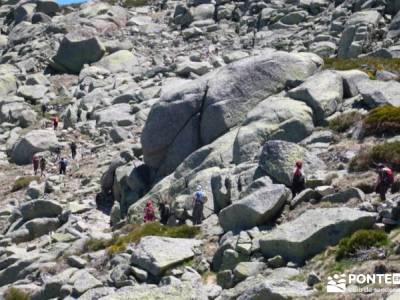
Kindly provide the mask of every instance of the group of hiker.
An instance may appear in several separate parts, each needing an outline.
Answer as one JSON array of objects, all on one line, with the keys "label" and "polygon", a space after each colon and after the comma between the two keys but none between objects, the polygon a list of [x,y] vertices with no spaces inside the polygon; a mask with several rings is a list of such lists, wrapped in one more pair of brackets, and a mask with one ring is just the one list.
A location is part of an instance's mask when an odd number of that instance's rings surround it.
[{"label": "group of hiker", "polygon": [[[394,175],[392,169],[391,169],[383,164],[378,164],[376,171],[378,175],[375,191],[380,197],[382,201],[386,200],[386,194],[394,182]],[[192,214],[192,221],[193,225],[200,225],[202,222],[204,205],[207,201],[207,196],[200,184],[193,195],[192,202],[193,211]],[[303,169],[303,161],[297,161],[292,175],[291,187],[292,195],[294,197],[306,189],[306,179]],[[168,223],[169,218],[171,215],[171,211],[168,204],[160,200],[158,208],[160,213],[160,222],[164,225]],[[144,212],[144,222],[152,222],[156,220],[156,216],[155,209],[151,200],[148,200]]]},{"label": "group of hiker", "polygon": [[[394,174],[392,169],[388,167],[381,163],[377,165],[376,171],[378,175],[377,181],[375,187],[375,192],[379,195],[381,200],[384,201],[386,200],[386,193],[391,187],[394,182]],[[292,178],[291,187],[293,197],[294,197],[301,192],[306,188],[305,176],[302,168],[303,166],[302,161],[297,161],[295,165],[295,169],[294,169]]]},{"label": "group of hiker", "polygon": [[[47,162],[44,156],[40,156],[36,154],[34,154],[32,160],[34,175],[37,175],[39,171],[39,166],[40,168],[40,177],[45,176],[46,166],[47,166]],[[60,175],[66,175],[67,173],[68,160],[65,157],[61,157],[62,146],[57,146],[54,150],[54,151],[56,155],[55,161],[57,161],[58,166]],[[74,141],[69,144],[71,152],[71,156],[74,160],[77,154],[77,145]]]},{"label": "group of hiker", "polygon": [[[192,202],[193,210],[192,217],[193,225],[201,225],[203,217],[203,211],[204,205],[207,201],[207,197],[201,185],[198,185],[195,192],[193,196]],[[164,224],[164,225],[168,224],[168,220],[170,219],[171,214],[171,210],[168,204],[163,201],[159,201],[158,207],[160,214],[160,223]],[[151,200],[148,200],[145,207],[144,212],[144,219],[143,219],[145,223],[155,221],[156,219],[155,209]]]}]

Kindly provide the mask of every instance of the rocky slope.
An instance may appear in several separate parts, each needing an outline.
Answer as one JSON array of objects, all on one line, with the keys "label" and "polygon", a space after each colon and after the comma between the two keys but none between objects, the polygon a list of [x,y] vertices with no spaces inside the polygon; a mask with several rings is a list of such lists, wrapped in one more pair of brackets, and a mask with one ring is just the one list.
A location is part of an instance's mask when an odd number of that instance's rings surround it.
[{"label": "rocky slope", "polygon": [[[337,295],[326,294],[327,277],[337,273],[400,273],[400,242],[397,227],[400,220],[400,179],[396,181],[385,201],[380,201],[374,190],[375,175],[370,169],[378,162],[383,162],[400,172],[400,96],[400,2],[396,0],[275,0],[263,1],[197,0],[150,2],[135,0],[115,2],[92,1],[81,5],[62,7],[52,0],[3,1],[0,10],[0,202],[0,294],[6,299],[237,299],[337,299]],[[155,224],[142,225],[144,205],[149,201],[168,203],[172,212],[168,227]],[[199,183],[203,186],[209,199],[205,206],[203,223],[199,228],[191,226],[192,195]],[[290,189],[293,168],[296,160],[303,160],[308,188],[293,198]],[[46,176],[33,177],[31,162],[34,153],[47,159]],[[345,295],[348,299],[399,299],[395,293],[383,292]],[[70,161],[66,177],[58,174],[56,148]],[[69,144],[74,141],[79,146],[76,159],[70,158]],[[52,130],[51,116],[61,117],[60,129]],[[337,254],[347,245],[345,259]]]}]

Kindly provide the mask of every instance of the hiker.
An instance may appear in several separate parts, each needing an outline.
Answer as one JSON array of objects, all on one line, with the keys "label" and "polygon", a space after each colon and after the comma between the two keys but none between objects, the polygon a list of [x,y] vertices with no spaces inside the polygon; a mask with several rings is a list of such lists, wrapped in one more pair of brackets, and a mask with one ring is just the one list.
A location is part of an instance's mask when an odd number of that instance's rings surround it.
[{"label": "hiker", "polygon": [[59,162],[59,172],[60,176],[61,174],[66,175],[66,171],[68,163],[68,162],[63,156]]},{"label": "hiker", "polygon": [[148,200],[146,204],[146,206],[144,210],[144,223],[151,222],[155,221],[155,214],[153,205],[151,201],[152,200]]},{"label": "hiker", "polygon": [[70,145],[71,152],[72,158],[73,159],[75,159],[77,152],[77,146],[75,142],[73,141]]},{"label": "hiker", "polygon": [[44,102],[41,106],[42,117],[43,115],[44,117],[47,110],[47,106]]},{"label": "hiker", "polygon": [[394,181],[394,175],[392,170],[388,167],[387,167],[382,164],[378,164],[377,170],[378,176],[375,192],[379,194],[380,196],[381,201],[385,201],[386,199],[386,194],[389,189],[393,183]]},{"label": "hiker", "polygon": [[61,157],[61,153],[62,147],[59,145],[57,145],[55,149],[54,150],[54,151],[56,155],[56,161],[58,161]]},{"label": "hiker", "polygon": [[41,157],[40,161],[41,177],[46,175],[43,173],[45,173],[46,165],[47,163],[45,158],[43,157]]},{"label": "hiker", "polygon": [[59,120],[58,116],[54,116],[52,119],[53,125],[54,130],[57,130],[59,122]]},{"label": "hiker", "polygon": [[34,175],[37,175],[38,170],[39,166],[39,157],[37,155],[33,155],[33,156],[32,160],[33,164]]},{"label": "hiker", "polygon": [[160,213],[160,222],[165,225],[167,224],[170,217],[171,213],[169,205],[164,202],[165,201],[160,201],[158,205],[158,206]]},{"label": "hiker", "polygon": [[194,225],[199,225],[202,223],[203,213],[204,203],[208,202],[207,201],[207,198],[203,190],[201,185],[198,185],[193,197],[193,214],[192,216]]},{"label": "hiker", "polygon": [[293,197],[294,197],[305,189],[305,177],[302,168],[302,161],[297,161],[295,167],[293,174],[292,180],[292,184],[291,188]]}]

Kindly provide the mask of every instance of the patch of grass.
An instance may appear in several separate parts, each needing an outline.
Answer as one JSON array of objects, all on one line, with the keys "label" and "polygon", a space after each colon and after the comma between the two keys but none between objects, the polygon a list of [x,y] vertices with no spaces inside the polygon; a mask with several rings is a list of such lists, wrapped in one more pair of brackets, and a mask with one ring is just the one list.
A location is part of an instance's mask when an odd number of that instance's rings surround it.
[{"label": "patch of grass", "polygon": [[340,115],[329,121],[328,127],[332,130],[341,133],[346,131],[352,126],[363,119],[363,116],[359,112],[353,111],[352,112],[344,113]]},{"label": "patch of grass", "polygon": [[7,300],[29,300],[30,298],[30,296],[24,292],[19,289],[12,287],[11,286],[4,294],[4,299]]},{"label": "patch of grass", "polygon": [[84,248],[85,252],[93,252],[101,250],[107,248],[110,244],[111,241],[110,240],[102,239],[89,239],[85,244]]},{"label": "patch of grass", "polygon": [[363,123],[367,134],[370,135],[384,135],[382,134],[393,135],[400,134],[400,107],[397,107],[389,105],[385,105],[374,109],[369,112],[365,118]]},{"label": "patch of grass", "polygon": [[22,189],[27,187],[32,181],[36,181],[40,182],[40,177],[38,176],[22,176],[24,177],[19,177],[14,183],[11,189],[11,192],[14,192]]},{"label": "patch of grass", "polygon": [[139,7],[149,5],[149,0],[124,0],[122,3],[123,6],[129,8],[135,7]]},{"label": "patch of grass", "polygon": [[385,143],[377,145],[371,148],[365,149],[359,152],[350,162],[349,167],[349,171],[366,171],[369,169],[374,167],[377,162],[386,164],[395,170],[400,172],[400,142],[393,142],[391,143]]},{"label": "patch of grass", "polygon": [[199,227],[187,226],[189,225],[173,226],[165,226],[158,222],[150,222],[152,223],[147,223],[140,226],[136,225],[132,225],[131,230],[125,235],[114,238],[110,245],[108,249],[109,254],[113,254],[118,253],[124,251],[129,243],[135,243],[139,241],[142,237],[147,236],[160,236],[176,238],[194,238],[200,231]]},{"label": "patch of grass", "polygon": [[125,251],[128,244],[138,242],[143,236],[160,236],[176,238],[193,238],[200,232],[200,228],[186,225],[176,226],[165,226],[158,222],[153,222],[151,223],[146,223],[142,225],[129,225],[122,229],[121,234],[112,238],[111,240],[99,239],[92,239],[87,241],[84,248],[85,251],[96,251],[104,249],[111,255]]},{"label": "patch of grass", "polygon": [[55,106],[66,106],[70,104],[71,104],[72,99],[66,96],[62,97],[60,97],[53,100],[51,100],[49,104]]},{"label": "patch of grass", "polygon": [[[336,253],[336,260],[339,261],[345,258],[348,258],[357,253],[358,250],[367,249],[374,247],[381,247],[389,245],[389,240],[387,235],[385,232],[377,230],[359,230],[354,233],[349,237],[342,239],[339,244]],[[341,269],[337,271],[342,271]]]},{"label": "patch of grass", "polygon": [[324,67],[325,69],[344,70],[348,70],[357,69],[363,71],[368,74],[371,79],[375,79],[375,75],[378,70],[382,71],[383,70],[390,71],[396,73],[400,72],[400,58],[388,59],[372,57],[363,57],[361,58],[348,59],[332,58],[325,58],[324,61],[325,62]]}]

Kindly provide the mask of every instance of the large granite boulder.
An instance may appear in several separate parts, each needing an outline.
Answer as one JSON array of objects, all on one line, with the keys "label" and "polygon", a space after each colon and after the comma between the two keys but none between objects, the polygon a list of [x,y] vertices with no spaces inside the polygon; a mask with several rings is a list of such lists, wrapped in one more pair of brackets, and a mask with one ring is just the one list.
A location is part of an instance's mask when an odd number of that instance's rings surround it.
[{"label": "large granite boulder", "polygon": [[261,236],[259,241],[262,253],[268,258],[280,255],[286,260],[301,263],[305,260],[319,253],[329,246],[337,244],[343,238],[360,229],[366,229],[372,227],[376,218],[375,214],[345,207],[341,208],[322,208],[309,210],[304,213],[294,220],[277,227],[271,231],[265,233]]},{"label": "large granite boulder", "polygon": [[326,169],[325,163],[314,154],[298,144],[284,141],[274,140],[272,141],[268,141],[263,147],[259,163],[261,168],[275,181],[286,185],[287,186],[291,186],[292,174],[296,161],[300,160],[303,161],[303,168],[306,178],[312,175],[315,175],[317,171]]},{"label": "large granite boulder", "polygon": [[360,80],[355,83],[359,93],[362,97],[363,101],[367,107],[372,108],[382,105],[388,104],[396,106],[400,106],[400,83],[396,81],[386,81],[370,80],[366,79],[364,80]]},{"label": "large granite boulder", "polygon": [[52,67],[60,71],[75,73],[79,73],[84,64],[91,64],[101,59],[105,52],[105,48],[98,38],[96,36],[96,31],[92,28],[84,27],[66,34],[60,44],[57,54],[53,58]]},{"label": "large granite boulder", "polygon": [[131,106],[125,103],[120,103],[122,104],[117,104],[101,109],[95,111],[93,115],[97,123],[96,123],[98,127],[111,126],[115,123],[118,126],[130,126],[134,124],[135,117],[132,113]]},{"label": "large granite boulder", "polygon": [[234,156],[233,160],[237,164],[247,161],[251,161],[258,158],[262,145],[268,140],[284,140],[296,143],[300,141],[312,133],[314,127],[313,122],[313,114],[311,108],[299,101],[295,101],[289,98],[280,96],[272,96],[261,102],[253,109],[248,113],[244,122],[240,128],[234,144]]},{"label": "large granite boulder", "polygon": [[240,300],[249,299],[272,299],[274,300],[293,299],[310,297],[313,293],[304,282],[296,281],[291,281],[287,279],[266,278],[261,275],[257,275],[248,278],[231,289],[223,290],[221,295],[221,299],[231,300],[242,299]]},{"label": "large granite boulder", "polygon": [[11,123],[15,123],[24,128],[34,124],[36,122],[37,114],[24,100],[23,98],[17,97],[6,97],[8,98],[0,101],[0,123],[7,122]]},{"label": "large granite boulder", "polygon": [[17,89],[17,81],[16,77],[12,74],[1,74],[0,77],[0,96],[4,96],[10,94],[10,93],[14,93]]},{"label": "large granite boulder", "polygon": [[255,181],[253,185],[249,187],[250,191],[249,194],[240,200],[221,210],[219,214],[219,220],[221,225],[225,232],[232,230],[233,231],[239,231],[249,229],[256,226],[265,224],[273,220],[273,219],[284,205],[291,197],[290,191],[283,185],[274,185],[271,181],[267,182],[261,178],[260,180]]},{"label": "large granite boulder", "polygon": [[130,51],[126,50],[120,50],[102,58],[100,61],[95,64],[95,66],[101,67],[113,73],[126,72],[133,73],[134,68],[139,64],[138,59]]},{"label": "large granite boulder", "polygon": [[152,236],[149,236],[142,238],[134,250],[131,259],[132,264],[147,271],[153,275],[158,276],[173,266],[191,258],[195,255],[195,248],[200,246],[202,242],[200,240],[192,239],[171,238]]},{"label": "large granite boulder", "polygon": [[32,157],[35,153],[55,149],[58,144],[58,140],[53,130],[43,130],[33,130],[29,132],[25,135],[19,138],[13,146],[11,152],[11,160],[15,163],[20,165],[27,164],[31,163]]},{"label": "large granite boulder", "polygon": [[288,94],[291,98],[305,102],[313,110],[315,119],[317,124],[321,124],[325,118],[336,112],[343,100],[343,84],[342,77],[336,72],[327,70],[316,74],[307,79],[304,83],[288,92]]},{"label": "large granite boulder", "polygon": [[22,217],[24,221],[26,221],[37,218],[50,217],[56,217],[61,214],[62,210],[62,206],[55,201],[47,200],[37,200],[33,201],[29,201],[21,205],[19,209]]},{"label": "large granite boulder", "polygon": [[365,10],[354,13],[347,21],[339,43],[338,54],[338,58],[353,58],[363,53],[364,49],[368,45],[367,41],[369,40],[376,30],[382,17],[377,10]]},{"label": "large granite boulder", "polygon": [[320,58],[312,54],[295,54],[266,50],[260,55],[243,59],[221,68],[187,84],[164,90],[159,102],[152,106],[141,137],[145,163],[155,169],[159,169],[166,165],[163,171],[164,176],[171,173],[185,158],[197,149],[213,141],[241,122],[252,108],[265,98],[286,88],[296,86],[319,69],[323,62]]}]

